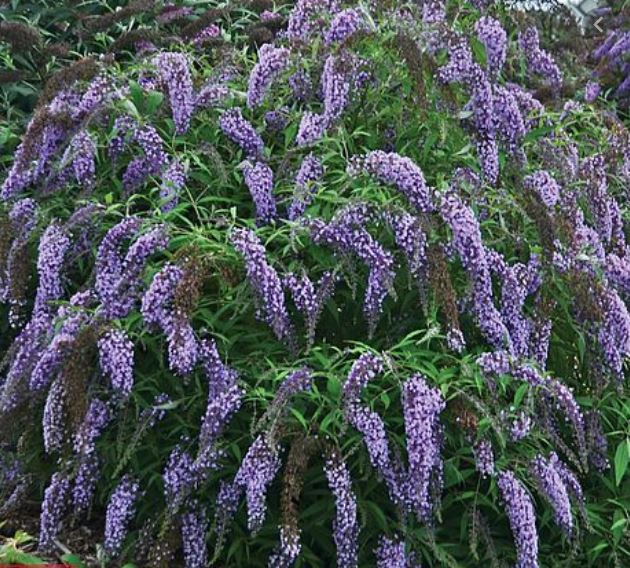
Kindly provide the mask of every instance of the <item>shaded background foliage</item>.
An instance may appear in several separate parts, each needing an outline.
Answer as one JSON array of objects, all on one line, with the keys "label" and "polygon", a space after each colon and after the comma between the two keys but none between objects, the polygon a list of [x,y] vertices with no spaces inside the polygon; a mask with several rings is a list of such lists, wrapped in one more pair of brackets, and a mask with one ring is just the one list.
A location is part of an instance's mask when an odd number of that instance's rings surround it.
[{"label": "shaded background foliage", "polygon": [[[337,512],[322,464],[334,447],[345,458],[357,504],[359,565],[373,565],[380,536],[404,538],[408,560],[432,566],[506,565],[514,561],[514,541],[495,475],[482,475],[473,450],[483,440],[493,447],[496,471],[515,470],[535,503],[540,566],[623,565],[630,560],[628,537],[628,410],[623,378],[607,372],[597,340],[602,308],[594,299],[612,255],[626,252],[618,243],[608,244],[600,263],[596,246],[580,248],[574,261],[586,269],[573,275],[548,259],[556,239],[571,241],[571,216],[552,218],[523,178],[544,168],[566,191],[590,186],[588,173],[572,171],[571,150],[576,150],[583,168],[588,156],[604,155],[608,196],[615,199],[625,220],[630,154],[627,126],[627,60],[593,52],[607,39],[591,35],[574,42],[577,31],[562,14],[541,24],[541,45],[553,55],[563,74],[562,89],[533,74],[519,45],[519,32],[542,21],[537,14],[508,12],[502,3],[448,1],[445,24],[422,13],[422,3],[361,3],[365,27],[346,41],[328,47],[318,31],[304,44],[283,38],[293,5],[203,2],[166,7],[161,2],[4,2],[0,29],[3,71],[2,161],[10,178],[19,142],[28,147],[52,121],[67,133],[50,158],[50,173],[5,199],[1,230],[3,273],[16,243],[11,293],[2,308],[3,398],[23,325],[35,314],[45,272],[38,265],[46,230],[54,219],[72,241],[61,269],[62,293],[51,298],[51,318],[78,292],[98,288],[100,246],[109,230],[131,213],[144,220],[136,235],[166,226],[169,246],[156,246],[140,277],[132,311],[106,318],[98,300],[88,306],[89,325],[72,339],[62,374],[72,402],[67,427],[76,436],[91,400],[106,401],[113,416],[94,442],[101,466],[90,512],[67,510],[56,537],[72,550],[85,540],[80,527],[90,526],[84,561],[112,565],[129,560],[145,566],[197,564],[203,553],[187,554],[196,533],[189,514],[205,511],[210,525],[205,544],[220,566],[265,566],[279,543],[279,525],[301,529],[299,566],[331,566],[339,551],[331,526]],[[478,356],[493,349],[471,312],[469,270],[459,259],[452,228],[436,214],[417,214],[395,188],[368,175],[348,175],[350,158],[378,150],[406,155],[420,167],[437,205],[451,187],[479,221],[484,245],[512,264],[544,258],[542,292],[527,299],[525,313],[553,322],[546,372],[572,388],[586,422],[587,448],[577,448],[571,428],[559,419],[550,431],[540,390],[506,373],[492,380],[481,372]],[[391,446],[409,459],[401,392],[411,376],[420,372],[444,399],[443,488],[432,522],[420,521],[394,505],[350,414],[344,392],[353,362],[367,352],[382,354],[384,371],[364,389],[360,400],[383,419]],[[466,81],[440,82],[438,73],[452,60],[455,31],[467,38],[477,62],[484,67],[490,57],[474,30],[482,13],[498,18],[511,40],[499,84],[517,83],[543,105],[517,144],[527,163],[503,143],[498,153],[500,176],[493,184],[476,143],[480,130]],[[178,373],[170,353],[169,329],[190,323],[196,335],[194,343],[213,337],[223,361],[238,372],[244,400],[220,439],[221,467],[208,473],[174,514],[164,490],[170,459],[183,438],[184,449],[195,452],[215,375],[198,365],[193,372]],[[81,452],[73,450],[71,433],[52,456],[45,454],[42,423],[47,393],[24,398],[17,412],[2,412],[3,514],[11,531],[39,514],[44,491],[57,471],[74,482]],[[372,216],[365,226],[398,267],[372,330],[363,313],[367,279],[371,277],[365,263],[313,239],[313,218],[329,222],[344,211],[360,211],[363,202],[390,214],[413,212],[427,236],[428,266],[418,284],[388,222]],[[312,345],[307,344],[307,324],[290,294],[282,291],[295,337],[295,346],[256,316],[255,283],[233,241],[236,227],[255,230],[273,272],[300,275],[304,269],[314,283],[329,271],[335,278],[334,292],[323,305]],[[260,431],[282,446],[280,470],[269,483],[266,521],[255,535],[249,534],[247,506],[241,504],[225,535],[216,530],[220,482],[233,480]],[[554,512],[527,468],[534,456],[556,451],[577,474],[585,494],[585,520],[574,506],[576,536],[568,540],[554,521]],[[353,76],[352,97],[324,136],[303,148],[295,142],[305,110],[325,115],[328,110],[319,91],[329,50],[342,60],[341,76]],[[218,99],[195,111],[189,128],[176,123],[178,100],[159,80],[154,58],[160,51],[186,54],[195,94],[207,87]],[[174,301],[176,320],[156,329],[138,302],[167,262],[179,266],[186,276]],[[122,402],[99,356],[98,342],[112,329],[124,332],[134,343],[133,389]],[[246,107],[247,84],[263,45],[272,41],[292,47],[291,59],[259,108]],[[140,494],[119,551],[102,531],[117,519],[106,510],[124,475],[138,481]],[[104,74],[110,96],[79,117],[51,117],[50,105],[64,89],[84,95]],[[322,164],[323,176],[305,187],[317,193],[304,218],[287,221],[284,213],[299,192],[294,178],[304,157],[312,151]],[[246,186],[247,170],[259,159],[274,172],[273,192],[279,213],[270,223],[257,221],[256,190]],[[235,144],[221,126],[222,115],[238,106],[264,140],[263,160]],[[36,199],[36,226],[21,240],[9,216],[18,196]],[[274,398],[288,376],[304,366],[312,370],[312,386],[281,405]],[[125,188],[125,174],[139,155],[160,162],[137,185]],[[128,134],[117,161],[110,158],[123,115],[140,126]],[[528,437],[511,440],[508,426],[522,411],[534,422]],[[597,227],[598,211],[585,189],[579,199],[588,227]],[[80,130],[88,133],[96,149],[92,172],[91,151],[67,145]],[[447,332],[458,324],[467,342],[461,354],[448,347]],[[609,16],[619,37],[627,31],[627,11],[620,6]],[[311,88],[293,89],[287,78],[298,69],[310,77]],[[164,164],[177,164],[186,174],[185,184],[168,178]],[[95,203],[84,224],[69,221],[78,208]],[[498,303],[504,284],[497,274],[491,283]],[[603,450],[591,417],[600,423],[608,445]],[[47,343],[60,335],[63,318],[57,317]],[[162,151],[143,144],[155,131]],[[39,531],[41,554],[58,554],[55,545],[48,549]],[[591,100],[585,86],[597,83],[602,91]],[[188,88],[175,69],[176,93]],[[263,311],[274,305],[263,290]],[[456,168],[471,168],[458,178]],[[311,454],[306,464],[293,461]]]}]

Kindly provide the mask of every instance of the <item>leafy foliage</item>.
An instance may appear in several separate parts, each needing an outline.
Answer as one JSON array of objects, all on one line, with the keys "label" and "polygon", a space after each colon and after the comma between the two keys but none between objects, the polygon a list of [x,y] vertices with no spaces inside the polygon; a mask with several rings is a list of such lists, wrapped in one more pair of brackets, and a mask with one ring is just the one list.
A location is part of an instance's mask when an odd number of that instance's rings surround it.
[{"label": "leafy foliage", "polygon": [[[0,384],[0,515],[12,520],[30,498],[41,502],[40,555],[56,556],[58,542],[72,544],[73,527],[89,522],[99,527],[92,557],[102,565],[203,566],[209,562],[232,566],[390,566],[555,565],[623,566],[629,559],[630,431],[625,382],[630,343],[630,250],[626,244],[627,186],[630,181],[630,140],[621,92],[593,93],[591,70],[582,64],[594,47],[589,39],[559,53],[536,19],[491,2],[348,2],[301,0],[293,4],[195,2],[164,5],[160,2],[12,2],[0,31],[1,57],[16,74],[2,88],[8,120],[2,131],[4,175],[0,224],[0,269],[3,372]],[[618,35],[626,34],[620,11]]]}]

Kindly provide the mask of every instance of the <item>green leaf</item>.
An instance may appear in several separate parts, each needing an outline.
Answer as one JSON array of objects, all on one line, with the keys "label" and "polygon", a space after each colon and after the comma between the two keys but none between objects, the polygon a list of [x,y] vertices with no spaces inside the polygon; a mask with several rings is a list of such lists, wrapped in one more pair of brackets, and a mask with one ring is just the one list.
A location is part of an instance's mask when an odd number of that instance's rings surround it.
[{"label": "green leaf", "polygon": [[335,398],[339,396],[341,389],[341,383],[337,377],[332,376],[328,378],[327,385],[327,390],[330,395]]},{"label": "green leaf", "polygon": [[526,384],[521,385],[517,390],[514,397],[514,405],[515,407],[519,407],[524,397],[528,390],[529,386],[525,383]]},{"label": "green leaf", "polygon": [[129,91],[133,102],[137,108],[141,108],[143,103],[144,91],[142,87],[135,81],[131,81],[129,87]]},{"label": "green leaf", "polygon": [[146,103],[146,111],[149,115],[153,114],[162,103],[164,97],[163,93],[155,91],[151,91],[148,96]]},{"label": "green leaf", "polygon": [[86,568],[86,566],[78,556],[71,554],[65,554],[60,557],[62,561],[75,567],[80,568]]},{"label": "green leaf", "polygon": [[627,470],[630,459],[630,451],[629,453],[630,440],[626,438],[618,446],[616,451],[614,460],[615,478],[616,485],[619,486]]},{"label": "green leaf", "polygon": [[380,399],[386,409],[390,407],[391,402],[391,398],[389,396],[386,392],[384,392],[380,395]]},{"label": "green leaf", "polygon": [[297,410],[298,409],[292,408],[291,407],[291,412],[293,415],[300,423],[304,428],[306,431],[308,428],[308,422],[302,413]]}]

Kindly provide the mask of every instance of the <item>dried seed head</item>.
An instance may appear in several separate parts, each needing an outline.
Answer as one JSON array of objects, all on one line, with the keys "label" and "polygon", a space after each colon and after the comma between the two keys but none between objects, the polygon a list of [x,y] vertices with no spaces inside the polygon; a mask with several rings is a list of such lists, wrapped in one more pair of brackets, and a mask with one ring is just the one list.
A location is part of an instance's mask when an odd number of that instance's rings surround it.
[{"label": "dried seed head", "polygon": [[87,388],[91,375],[96,367],[97,355],[96,341],[97,333],[93,326],[86,326],[77,335],[75,339],[67,348],[67,354],[60,375],[68,400],[73,402],[67,407],[72,431],[76,432],[82,423],[88,407]]},{"label": "dried seed head", "polygon": [[4,41],[10,44],[12,51],[16,53],[27,54],[41,46],[42,39],[38,31],[34,28],[21,22],[9,21],[4,21],[0,23],[0,41]]},{"label": "dried seed head", "polygon": [[429,281],[430,287],[434,294],[438,305],[442,308],[447,324],[449,330],[460,330],[456,291],[451,280],[445,255],[442,246],[438,244],[430,244],[427,251]]},{"label": "dried seed head", "polygon": [[115,24],[136,15],[141,15],[147,12],[152,12],[155,5],[155,0],[134,0],[126,6],[112,12],[86,20],[85,25],[86,29],[92,32],[100,32],[106,30]]}]

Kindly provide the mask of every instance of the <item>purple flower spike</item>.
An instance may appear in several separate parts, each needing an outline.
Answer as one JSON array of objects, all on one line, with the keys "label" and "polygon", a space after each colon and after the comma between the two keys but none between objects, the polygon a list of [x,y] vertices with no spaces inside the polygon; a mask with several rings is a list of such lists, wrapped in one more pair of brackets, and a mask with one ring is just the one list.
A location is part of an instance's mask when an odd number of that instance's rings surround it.
[{"label": "purple flower spike", "polygon": [[91,136],[84,130],[74,136],[69,147],[72,154],[72,165],[76,181],[86,189],[90,189],[94,186],[96,167],[95,160],[96,146]]},{"label": "purple flower spike", "polygon": [[364,156],[355,156],[348,165],[348,175],[355,176],[362,172],[364,172],[375,177],[384,183],[394,185],[409,201],[419,212],[430,212],[433,208],[430,189],[427,185],[422,171],[412,160],[394,153],[388,153],[380,150],[376,150]]},{"label": "purple flower spike", "polygon": [[134,516],[135,512],[136,502],[139,496],[139,484],[129,476],[124,476],[112,494],[108,503],[106,513],[105,529],[104,548],[110,558],[116,558],[121,551],[128,529],[129,525]]},{"label": "purple flower spike", "polygon": [[414,375],[403,384],[403,408],[409,465],[408,502],[420,519],[427,520],[434,507],[431,502],[430,489],[431,479],[435,471],[441,469],[441,459],[440,452],[441,448],[442,430],[438,417],[445,407],[445,403],[440,392],[436,388],[430,387],[421,375]]},{"label": "purple flower spike", "polygon": [[43,421],[43,433],[44,447],[47,454],[59,451],[62,447],[67,437],[66,420],[66,413],[67,403],[65,390],[61,381],[55,380],[49,389],[44,408]]},{"label": "purple flower spike", "polygon": [[254,202],[256,210],[256,219],[259,224],[268,224],[277,216],[276,203],[273,194],[273,173],[270,167],[266,164],[262,162],[256,162],[254,166],[247,165],[244,170],[244,175],[245,181]]},{"label": "purple flower spike", "polygon": [[233,415],[237,412],[241,405],[245,393],[241,388],[236,385],[232,385],[213,397],[209,397],[207,408],[202,422],[199,440],[199,455],[203,455],[208,453],[213,450],[213,446],[227,425]]},{"label": "purple flower spike", "polygon": [[61,271],[64,261],[64,257],[71,244],[69,238],[58,224],[52,223],[46,230],[40,240],[37,267],[39,281],[35,300],[34,313],[43,313],[51,310],[50,302],[61,298],[63,292],[61,276]]},{"label": "purple flower spike", "polygon": [[494,475],[495,468],[494,463],[494,456],[491,443],[487,439],[483,439],[474,444],[473,451],[475,459],[476,470],[484,477]]},{"label": "purple flower spike", "polygon": [[355,34],[367,28],[364,17],[361,11],[357,9],[346,9],[336,14],[332,20],[329,28],[326,32],[324,37],[325,43],[329,45],[333,43],[342,43],[346,41]]},{"label": "purple flower spike", "polygon": [[119,278],[122,272],[122,247],[124,242],[133,238],[138,232],[141,226],[142,222],[138,217],[128,217],[108,231],[98,248],[95,267],[96,273],[96,279],[95,288],[102,301],[106,302],[110,300],[111,296],[115,294],[114,289]]},{"label": "purple flower spike", "polygon": [[255,534],[261,527],[264,520],[266,509],[266,494],[269,486],[275,477],[281,465],[278,446],[271,446],[264,436],[260,435],[251,445],[235,477],[235,483],[245,491],[248,511],[248,527],[251,533]]},{"label": "purple flower spike", "polygon": [[208,561],[208,553],[205,540],[208,527],[208,521],[206,513],[197,506],[195,509],[182,515],[182,525],[181,530],[183,549],[185,564],[185,568],[206,568]]},{"label": "purple flower spike", "polygon": [[101,434],[112,418],[111,411],[106,403],[98,399],[93,399],[90,404],[80,427],[74,438],[73,446],[74,452],[85,457],[95,452],[95,441]]},{"label": "purple flower spike", "polygon": [[560,197],[560,188],[558,184],[552,176],[548,172],[541,170],[524,178],[523,183],[525,188],[535,193],[540,199],[544,205],[551,209],[556,205]]},{"label": "purple flower spike", "polygon": [[350,83],[346,75],[342,70],[342,61],[336,56],[331,55],[326,59],[322,76],[322,85],[324,100],[324,114],[328,125],[339,119],[349,102]]},{"label": "purple flower spike", "polygon": [[289,50],[285,48],[276,47],[270,44],[263,44],[258,51],[258,62],[253,68],[249,79],[247,97],[247,106],[251,109],[255,108],[263,102],[271,85],[289,65]]},{"label": "purple flower spike", "polygon": [[209,384],[209,396],[213,398],[235,385],[238,377],[238,373],[223,363],[214,340],[201,339],[199,351],[201,365]]},{"label": "purple flower spike", "polygon": [[184,274],[183,270],[179,267],[173,264],[167,263],[155,276],[143,298],[141,310],[144,319],[147,324],[165,328],[169,325],[170,319],[170,305],[174,297],[176,289]]},{"label": "purple flower spike", "polygon": [[551,461],[546,459],[542,455],[538,455],[530,462],[530,470],[538,485],[539,489],[553,508],[555,521],[569,538],[573,530],[573,521],[569,496],[562,478]]},{"label": "purple flower spike", "polygon": [[540,47],[540,42],[537,28],[532,26],[519,34],[518,43],[525,57],[530,72],[540,75],[547,81],[550,86],[558,88],[562,85],[562,76],[560,70],[554,61],[551,55]]},{"label": "purple flower spike", "polygon": [[242,115],[241,109],[237,107],[224,112],[220,119],[220,126],[225,135],[242,148],[247,156],[252,158],[256,158],[262,155],[264,145],[262,140],[252,125]]},{"label": "purple flower spike", "polygon": [[133,375],[134,365],[134,346],[132,341],[124,331],[117,329],[111,329],[104,334],[98,341],[98,345],[100,364],[102,371],[109,378],[112,388],[124,398],[128,397],[133,387],[134,381]]},{"label": "purple flower spike", "polygon": [[200,469],[195,466],[195,462],[190,453],[184,450],[183,445],[188,441],[185,437],[173,450],[170,455],[163,474],[164,492],[166,502],[168,510],[171,514],[177,512],[191,494],[199,485],[204,477]]},{"label": "purple flower spike", "polygon": [[338,0],[298,0],[290,14],[288,23],[287,36],[292,42],[305,42],[317,29],[321,30],[322,24],[320,13],[326,13],[333,14],[337,13],[340,9]]},{"label": "purple flower spike", "polygon": [[594,81],[590,81],[592,82],[587,83],[585,87],[584,99],[586,103],[594,103],[599,96],[601,92],[601,88],[600,84]]},{"label": "purple flower spike", "polygon": [[507,52],[507,33],[501,25],[499,21],[488,16],[484,16],[475,23],[475,31],[479,40],[485,45],[487,60],[487,68],[490,75],[494,77],[500,73],[506,60]]},{"label": "purple flower spike", "polygon": [[332,272],[326,272],[320,279],[316,287],[315,285],[305,273],[299,277],[291,273],[283,279],[283,284],[290,292],[293,298],[294,303],[303,316],[306,324],[307,346],[309,347],[313,344],[315,337],[315,331],[317,324],[325,303],[332,294],[334,290],[335,278]]},{"label": "purple flower spike", "polygon": [[538,568],[538,539],[535,513],[531,498],[524,487],[511,471],[500,472],[498,479],[498,485],[503,499],[505,503],[506,511],[514,539],[517,551],[517,568]]},{"label": "purple flower spike", "polygon": [[385,536],[381,536],[379,540],[379,544],[375,552],[377,563],[377,568],[407,568],[409,566],[405,552],[405,543],[397,538],[391,539]]},{"label": "purple flower spike", "polygon": [[342,398],[346,406],[359,402],[361,392],[373,378],[383,370],[383,363],[382,358],[377,355],[368,352],[361,355],[353,364],[342,389]]},{"label": "purple flower spike", "polygon": [[286,340],[293,341],[293,333],[285,303],[284,293],[281,281],[277,273],[268,263],[265,257],[265,248],[253,231],[245,229],[236,229],[232,236],[232,241],[236,249],[245,259],[247,275],[250,285],[254,288],[258,301],[258,317],[271,326],[278,340]]},{"label": "purple flower spike", "polygon": [[161,209],[164,213],[172,210],[177,204],[179,200],[179,194],[186,184],[187,174],[185,169],[182,163],[174,159],[166,169],[162,175],[162,182],[160,190],[160,197],[163,202]]},{"label": "purple flower spike", "polygon": [[55,548],[54,542],[62,528],[62,523],[68,509],[70,490],[70,481],[62,474],[57,471],[52,477],[49,485],[45,491],[41,511],[40,519],[39,548],[44,551],[52,552]]},{"label": "purple flower spike", "polygon": [[455,193],[450,192],[443,196],[440,213],[453,232],[453,244],[473,285],[473,308],[478,324],[487,340],[496,348],[502,348],[509,340],[509,334],[504,324],[500,313],[494,304],[490,268],[481,235],[479,223],[472,209],[466,205],[462,201]]},{"label": "purple flower spike", "polygon": [[306,112],[302,117],[296,138],[296,144],[299,146],[307,146],[317,141],[322,138],[326,130],[328,124],[325,116],[310,112]]},{"label": "purple flower spike", "polygon": [[158,55],[153,59],[153,63],[156,67],[161,80],[165,85],[168,91],[176,133],[183,134],[188,130],[195,105],[195,97],[193,91],[192,79],[190,73],[188,59],[184,53],[166,52]]},{"label": "purple flower spike", "polygon": [[142,273],[151,255],[167,246],[168,238],[164,226],[159,226],[140,236],[129,248],[123,258],[123,246],[125,242],[132,239],[138,232],[142,224],[141,219],[131,217],[126,219],[108,231],[99,248],[96,263],[96,289],[100,297],[105,315],[111,319],[125,317],[134,306],[137,300],[143,285],[142,278]]},{"label": "purple flower spike", "polygon": [[154,278],[143,298],[141,311],[146,322],[161,328],[166,335],[168,345],[169,363],[169,368],[178,375],[187,375],[192,372],[199,358],[199,345],[194,330],[191,325],[186,314],[180,312],[173,303],[177,289],[184,275],[184,270],[170,263],[165,265],[162,269]]},{"label": "purple flower spike", "polygon": [[336,517],[333,523],[333,537],[337,550],[337,567],[342,568],[356,568],[358,564],[358,540],[359,528],[357,516],[357,508],[356,497],[353,491],[349,471],[342,457],[335,451],[327,457],[324,468],[328,484],[335,498],[336,504]]},{"label": "purple flower spike", "polygon": [[74,486],[72,489],[72,501],[75,515],[81,515],[86,514],[89,510],[92,504],[96,490],[96,487],[101,471],[99,460],[96,454],[94,453],[81,458],[78,470],[74,480]]},{"label": "purple flower spike", "polygon": [[303,160],[295,180],[295,188],[292,201],[288,209],[288,220],[296,220],[303,215],[306,208],[312,201],[316,187],[315,183],[322,177],[324,170],[320,161],[313,153],[309,153]]}]

